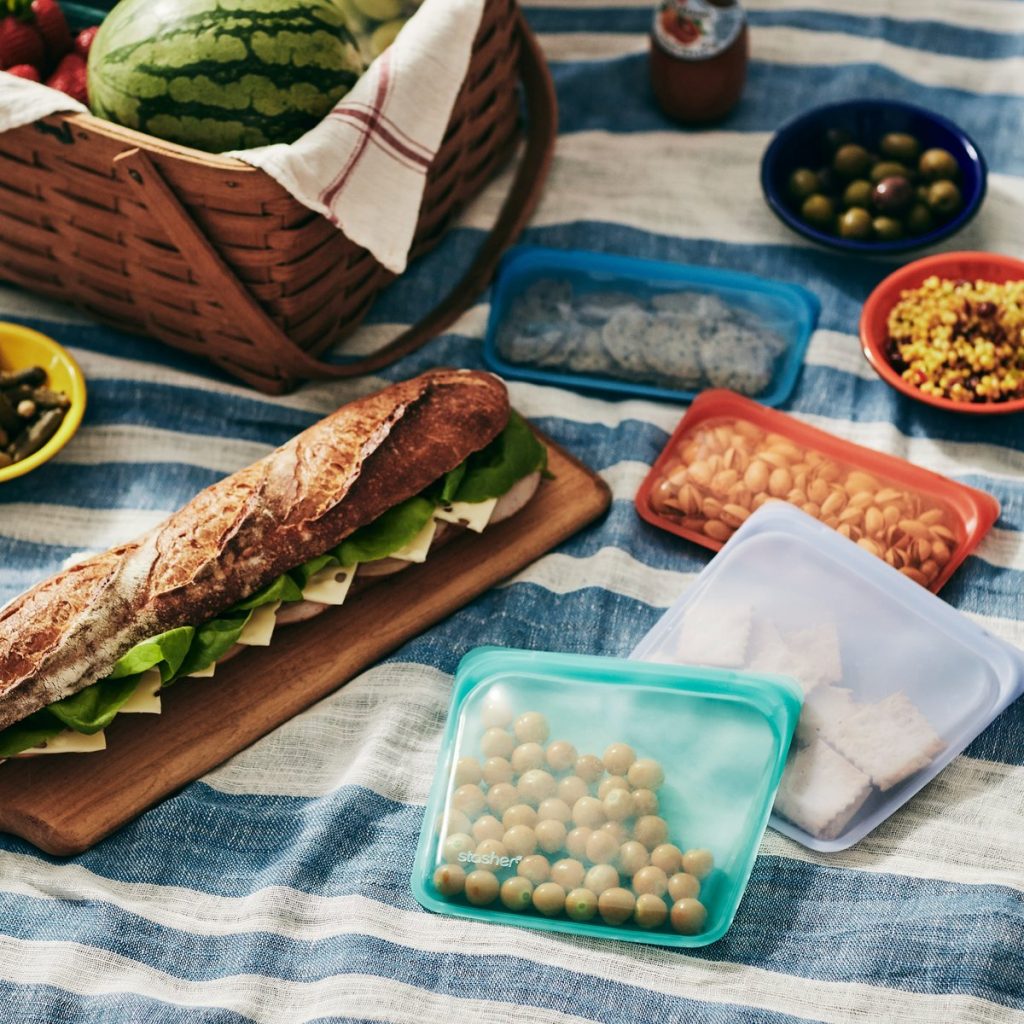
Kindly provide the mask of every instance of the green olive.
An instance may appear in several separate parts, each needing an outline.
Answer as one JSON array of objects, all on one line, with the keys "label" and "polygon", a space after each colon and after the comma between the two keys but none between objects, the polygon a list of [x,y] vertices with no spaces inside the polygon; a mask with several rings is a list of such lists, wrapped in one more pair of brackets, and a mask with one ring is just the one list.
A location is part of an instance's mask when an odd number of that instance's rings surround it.
[{"label": "green olive", "polygon": [[872,167],[869,175],[872,182],[877,183],[888,177],[896,177],[909,178],[909,170],[901,163],[893,161],[880,161]]},{"label": "green olive", "polygon": [[905,219],[906,230],[912,235],[919,235],[924,234],[931,230],[934,224],[934,219],[928,205],[919,202],[912,207]]},{"label": "green olive", "polygon": [[815,172],[807,168],[798,168],[790,175],[788,183],[788,191],[791,198],[796,202],[800,202],[821,189],[818,176]]},{"label": "green olive", "polygon": [[869,208],[871,203],[873,187],[872,183],[865,179],[856,179],[847,186],[843,194],[843,203],[846,208],[855,207]]},{"label": "green olive", "polygon": [[926,180],[933,181],[944,179],[952,180],[957,177],[959,168],[955,158],[951,153],[944,149],[938,148],[933,148],[926,151],[921,155],[919,163],[919,171]]},{"label": "green olive", "polygon": [[879,148],[882,154],[891,159],[909,164],[916,160],[920,151],[920,144],[914,136],[907,133],[891,132],[883,136],[880,141]]},{"label": "green olive", "polygon": [[861,240],[870,239],[872,232],[872,218],[868,211],[859,207],[852,207],[840,216],[838,224],[839,235],[844,238]]},{"label": "green olive", "polygon": [[879,240],[887,241],[896,240],[903,236],[903,227],[899,220],[893,217],[885,216],[879,216],[874,219],[873,224],[873,229],[876,236]]},{"label": "green olive", "polygon": [[957,212],[962,205],[962,197],[958,186],[950,180],[940,180],[934,182],[930,187],[928,193],[928,205],[931,210],[946,218]]},{"label": "green olive", "polygon": [[852,141],[852,137],[849,132],[842,129],[833,128],[826,131],[824,138],[826,149],[829,153],[835,153],[838,149]]},{"label": "green olive", "polygon": [[378,56],[391,45],[406,22],[406,18],[397,18],[379,25],[372,34],[370,40],[370,52],[374,57]]},{"label": "green olive", "polygon": [[801,214],[806,221],[815,226],[827,230],[832,228],[835,216],[835,210],[833,202],[829,197],[820,194],[816,194],[807,198],[801,206]]},{"label": "green olive", "polygon": [[840,174],[849,179],[862,177],[869,167],[871,162],[870,154],[864,147],[854,143],[847,143],[838,149],[833,160],[833,168]]}]

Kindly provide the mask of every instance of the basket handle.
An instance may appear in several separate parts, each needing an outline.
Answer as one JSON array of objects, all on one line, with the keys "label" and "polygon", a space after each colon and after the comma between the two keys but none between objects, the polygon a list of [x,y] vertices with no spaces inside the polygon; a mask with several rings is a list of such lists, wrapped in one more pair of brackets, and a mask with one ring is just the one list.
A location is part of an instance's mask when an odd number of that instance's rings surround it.
[{"label": "basket handle", "polygon": [[[313,379],[339,379],[356,377],[381,369],[422,346],[457,320],[489,283],[505,250],[514,242],[535,210],[551,163],[557,131],[557,106],[552,79],[536,39],[520,11],[517,26],[521,40],[520,75],[523,83],[529,122],[528,142],[511,187],[497,219],[466,273],[445,298],[419,321],[371,355],[341,365],[325,363],[300,348],[260,306],[187,211],[146,153],[138,148],[116,156],[114,164],[127,171],[128,180],[180,252],[188,254],[189,261],[202,280],[209,282],[224,310],[226,320],[272,350],[275,366],[286,377]],[[258,387],[261,377],[246,375]]]}]

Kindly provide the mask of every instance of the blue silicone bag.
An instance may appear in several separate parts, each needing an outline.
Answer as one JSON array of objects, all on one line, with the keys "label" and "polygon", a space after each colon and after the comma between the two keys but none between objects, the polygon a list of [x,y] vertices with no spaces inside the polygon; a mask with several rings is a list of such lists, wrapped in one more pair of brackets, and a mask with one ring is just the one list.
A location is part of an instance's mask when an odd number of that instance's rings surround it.
[{"label": "blue silicone bag", "polygon": [[659,663],[701,663],[783,673],[795,679],[804,691],[803,711],[771,820],[772,827],[812,849],[825,852],[847,849],[875,829],[924,787],[1024,690],[1024,655],[882,561],[803,512],[781,502],[771,502],[754,513],[635,648],[632,658]]},{"label": "blue silicone bag", "polygon": [[772,407],[781,404],[793,391],[821,305],[808,289],[741,272],[600,253],[520,245],[505,256],[495,283],[484,347],[485,364],[505,377],[614,396],[688,402],[708,387],[727,387]]},{"label": "blue silicone bag", "polygon": [[[413,895],[426,909],[482,921],[677,947],[704,946],[722,937],[731,924],[749,877],[800,710],[799,689],[785,678],[630,662],[618,659],[480,647],[465,656],[459,666],[434,781],[426,811],[412,876]],[[483,758],[479,749],[485,732],[484,710],[502,708],[513,719],[527,712],[541,712],[551,728],[546,743],[568,740],[579,754],[602,754],[611,743],[627,743],[642,758],[655,758],[664,768],[665,782],[658,790],[659,814],[669,825],[668,841],[682,847],[711,849],[716,867],[702,882],[700,897],[709,910],[706,927],[697,935],[677,934],[667,926],[646,931],[634,924],[608,925],[598,916],[587,922],[572,921],[563,913],[549,919],[530,909],[512,912],[499,901],[475,907],[462,895],[447,898],[434,885],[435,870],[445,862],[445,842],[456,821],[456,767],[462,758]],[[518,872],[517,863],[498,868],[502,882]],[[473,851],[461,852],[466,872],[473,870]],[[570,856],[563,848],[549,854],[549,862]],[[575,772],[551,770],[550,774],[559,782]],[[475,815],[474,824],[492,811],[487,806]],[[487,797],[494,788],[480,783]],[[621,885],[631,880],[620,872]]]}]

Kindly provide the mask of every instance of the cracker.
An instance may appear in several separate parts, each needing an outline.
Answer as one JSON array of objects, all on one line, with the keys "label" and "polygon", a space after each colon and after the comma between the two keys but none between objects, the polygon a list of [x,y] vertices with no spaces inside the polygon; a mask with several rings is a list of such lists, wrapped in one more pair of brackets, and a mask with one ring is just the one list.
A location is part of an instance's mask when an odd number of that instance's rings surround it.
[{"label": "cracker", "polygon": [[821,740],[816,739],[809,744],[791,751],[776,797],[774,810],[819,839],[833,839],[839,836],[869,797],[872,789],[870,778]]},{"label": "cracker", "polygon": [[797,662],[792,672],[807,693],[820,685],[839,684],[842,680],[841,650],[837,628],[831,623],[823,623],[813,627],[786,633],[786,643]]},{"label": "cracker", "polygon": [[739,668],[744,667],[752,620],[752,610],[749,605],[732,603],[727,604],[713,601],[700,601],[687,609],[679,634],[677,653],[684,662],[727,668]]},{"label": "cracker", "polygon": [[771,620],[762,619],[755,624],[751,638],[751,652],[748,667],[753,670],[790,676],[797,681],[806,695],[822,685],[841,681],[838,635],[834,626],[827,624],[813,628],[782,634]]},{"label": "cracker", "polygon": [[829,740],[841,754],[869,776],[880,790],[885,791],[927,766],[946,745],[928,721],[901,690],[876,703],[861,705],[838,724]]},{"label": "cracker", "polygon": [[807,697],[798,722],[796,733],[799,742],[808,743],[820,738],[830,743],[840,725],[857,707],[852,698],[852,690],[827,685],[818,687]]}]

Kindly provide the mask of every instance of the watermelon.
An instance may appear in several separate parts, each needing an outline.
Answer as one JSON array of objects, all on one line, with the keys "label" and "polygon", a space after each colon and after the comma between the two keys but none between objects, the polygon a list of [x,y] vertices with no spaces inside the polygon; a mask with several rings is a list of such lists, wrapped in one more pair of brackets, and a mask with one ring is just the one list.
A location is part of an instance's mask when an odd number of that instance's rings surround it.
[{"label": "watermelon", "polygon": [[213,152],[292,142],[317,124],[350,89],[366,67],[342,12],[329,0],[121,0],[102,24],[89,54],[88,89],[93,114],[169,141]]}]

